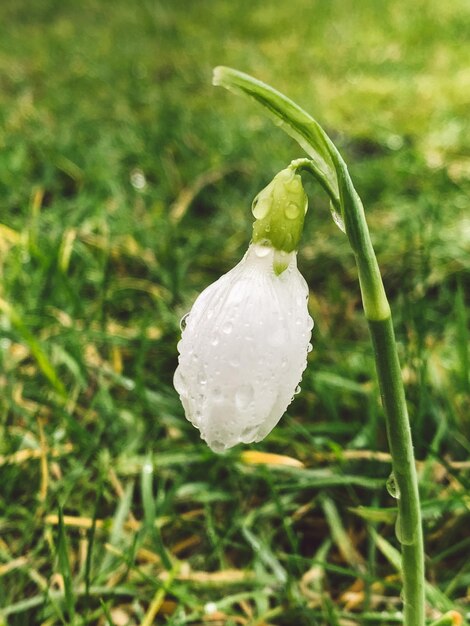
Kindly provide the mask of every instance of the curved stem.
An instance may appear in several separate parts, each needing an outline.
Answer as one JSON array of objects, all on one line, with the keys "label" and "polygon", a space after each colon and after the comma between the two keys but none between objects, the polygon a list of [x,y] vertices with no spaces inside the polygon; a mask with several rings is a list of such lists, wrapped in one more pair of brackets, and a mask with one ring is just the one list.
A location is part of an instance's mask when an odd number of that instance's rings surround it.
[{"label": "curved stem", "polygon": [[387,432],[398,499],[397,536],[402,546],[402,572],[404,591],[405,626],[424,626],[424,554],[419,493],[410,426],[390,310],[368,228],[362,203],[353,185],[346,165],[335,145],[317,122],[297,105],[282,94],[248,75],[226,67],[218,67],[214,72],[214,83],[256,99],[274,117],[277,124],[297,141],[312,159],[308,165],[303,161],[300,167],[312,173],[329,195],[333,206],[340,208],[346,232],[356,260],[365,315],[368,322],[373,343],[378,377],[386,420]]}]

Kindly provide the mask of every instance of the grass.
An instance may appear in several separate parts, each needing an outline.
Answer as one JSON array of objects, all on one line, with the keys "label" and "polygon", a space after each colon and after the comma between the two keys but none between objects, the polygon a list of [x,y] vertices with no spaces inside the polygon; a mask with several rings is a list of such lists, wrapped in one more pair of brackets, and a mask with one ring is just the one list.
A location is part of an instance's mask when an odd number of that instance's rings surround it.
[{"label": "grass", "polygon": [[470,159],[469,155],[467,3],[350,1],[273,3],[187,2],[34,2],[5,0],[0,9],[0,622],[9,626],[197,624],[257,625],[396,624],[401,622],[394,502],[385,488],[390,466],[369,338],[361,310],[355,268],[345,239],[330,219],[324,195],[307,183],[311,203],[298,263],[311,288],[310,309],[317,325],[301,391],[276,430],[263,443],[218,457],[210,452],[186,420],[172,385],[180,320],[199,291],[239,260],[250,238],[250,199],[300,151],[248,103],[210,87],[211,67],[224,63],[252,73],[296,99],[331,132],[347,160],[364,203],[394,315],[420,473],[428,572],[428,617],[433,620],[452,608],[468,618],[470,445],[468,324]]}]

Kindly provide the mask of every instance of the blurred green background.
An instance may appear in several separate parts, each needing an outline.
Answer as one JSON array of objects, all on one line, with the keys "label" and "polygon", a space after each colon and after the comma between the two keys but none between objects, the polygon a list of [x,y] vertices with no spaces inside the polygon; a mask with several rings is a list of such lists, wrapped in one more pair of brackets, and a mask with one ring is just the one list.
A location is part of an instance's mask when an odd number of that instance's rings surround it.
[{"label": "blurred green background", "polygon": [[2,0],[0,14],[0,625],[108,624],[116,626],[162,624],[400,624],[400,583],[396,570],[395,504],[385,488],[390,466],[368,332],[362,313],[354,262],[346,239],[330,219],[326,198],[318,187],[305,181],[311,202],[298,263],[311,288],[310,309],[316,324],[301,393],[274,432],[247,455],[241,447],[224,456],[213,455],[186,421],[172,384],[180,319],[202,289],[240,260],[251,237],[251,198],[302,151],[267,119],[254,104],[211,86],[212,67],[223,64],[248,72],[287,94],[317,118],[341,149],[362,198],[393,311],[420,472],[429,582],[428,615],[434,619],[447,609],[468,610],[470,578],[469,452],[470,448],[468,318],[470,227],[470,5],[467,0],[368,0],[214,1]]}]

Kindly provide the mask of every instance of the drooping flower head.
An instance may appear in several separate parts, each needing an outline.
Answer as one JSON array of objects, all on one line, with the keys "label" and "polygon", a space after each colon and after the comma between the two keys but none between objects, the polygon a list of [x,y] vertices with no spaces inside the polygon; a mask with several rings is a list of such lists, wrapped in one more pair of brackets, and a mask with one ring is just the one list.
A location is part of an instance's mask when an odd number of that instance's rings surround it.
[{"label": "drooping flower head", "polygon": [[181,340],[178,345],[179,364],[174,377],[175,387],[179,394],[188,420],[200,430],[201,436],[215,452],[220,452],[237,444],[260,441],[270,432],[280,419],[293,398],[307,363],[307,355],[313,323],[307,308],[308,286],[297,268],[295,251],[300,237],[307,204],[300,177],[292,165],[278,174],[270,184],[258,195],[253,204],[254,223],[252,242],[242,260],[230,271],[204,290],[196,300],[189,314],[184,317]]}]

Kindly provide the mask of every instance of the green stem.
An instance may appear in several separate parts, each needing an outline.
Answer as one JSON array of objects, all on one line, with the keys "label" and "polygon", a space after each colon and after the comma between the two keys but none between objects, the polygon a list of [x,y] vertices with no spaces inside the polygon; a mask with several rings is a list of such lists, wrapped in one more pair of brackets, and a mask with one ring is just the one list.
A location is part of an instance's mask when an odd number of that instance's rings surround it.
[{"label": "green stem", "polygon": [[424,626],[424,556],[420,506],[417,478],[410,427],[395,340],[390,309],[369,232],[362,203],[354,187],[345,163],[334,144],[322,128],[312,117],[284,95],[248,75],[226,67],[218,67],[214,72],[214,84],[239,92],[256,100],[274,117],[277,124],[297,141],[312,159],[309,165],[299,162],[299,167],[312,173],[329,195],[333,206],[340,209],[346,232],[356,260],[365,316],[368,321],[374,347],[377,371],[386,420],[388,437],[392,460],[393,471],[399,496],[398,503],[397,535],[402,546],[402,571],[404,590],[405,626]]},{"label": "green stem", "polygon": [[397,352],[391,315],[387,319],[378,321],[369,320],[369,326],[375,353],[376,364],[382,400],[386,416],[387,432],[392,459],[393,472],[398,500],[397,536],[402,546],[402,574],[403,572],[405,624],[411,626],[421,626],[424,622],[424,559],[423,540],[417,476],[409,421]]}]

